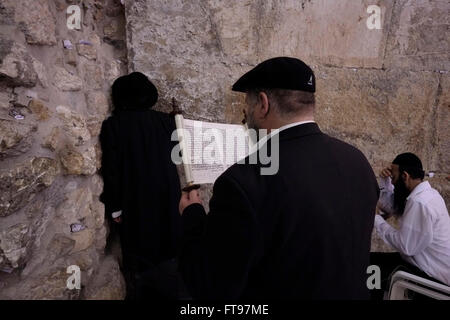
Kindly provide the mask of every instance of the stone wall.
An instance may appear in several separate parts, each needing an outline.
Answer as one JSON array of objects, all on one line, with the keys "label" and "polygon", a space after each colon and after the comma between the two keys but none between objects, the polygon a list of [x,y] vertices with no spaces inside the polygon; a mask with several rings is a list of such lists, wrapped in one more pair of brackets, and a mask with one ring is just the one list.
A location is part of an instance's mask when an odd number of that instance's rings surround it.
[{"label": "stone wall", "polygon": [[[235,123],[242,120],[243,95],[231,92],[230,87],[238,77],[266,58],[283,55],[299,57],[315,68],[318,84],[317,120],[324,131],[358,146],[366,155],[377,172],[400,152],[414,151],[423,159],[426,169],[437,171],[430,181],[444,196],[448,205],[450,197],[449,71],[448,0],[252,0],[227,1],[215,0],[125,0],[125,9],[119,0],[0,0],[0,299],[120,299],[124,297],[124,285],[115,256],[105,249],[108,233],[103,206],[98,199],[103,184],[98,172],[101,157],[98,139],[101,122],[110,112],[109,88],[115,78],[129,70],[144,71],[156,84],[160,92],[159,110],[169,111],[172,95],[178,98],[188,118]],[[67,269],[72,264],[81,268],[82,290],[66,289]],[[81,30],[68,30],[66,9],[69,5],[78,5],[82,15]],[[381,30],[367,28],[367,6],[375,4],[381,8]],[[373,250],[389,250],[374,237]],[[205,201],[210,197],[210,187],[203,187]],[[83,226],[79,232],[70,232],[74,223]]]},{"label": "stone wall", "polygon": [[[356,146],[364,152],[377,173],[399,153],[409,151],[420,155],[426,169],[436,171],[436,175],[429,182],[441,192],[449,205],[450,197],[449,177],[450,173],[449,93],[450,83],[448,72],[450,68],[448,32],[450,3],[444,0],[252,0],[232,1],[210,0],[137,0],[126,2],[127,38],[129,69],[145,72],[157,85],[161,94],[158,109],[170,111],[170,97],[177,96],[188,118],[225,122],[239,123],[242,118],[243,95],[231,92],[231,85],[245,72],[267,58],[284,55],[297,57],[308,63],[316,71],[318,88],[316,119],[324,131]],[[381,10],[381,29],[369,29],[366,22],[373,12],[367,13],[368,5],[378,5]],[[374,236],[373,251],[390,250]]]},{"label": "stone wall", "polygon": [[[110,111],[109,91],[113,80],[127,71],[124,11],[120,0],[0,0],[0,236],[0,299],[122,299],[124,295],[124,284],[116,258],[105,253],[108,228],[104,218],[104,208],[98,197],[102,189],[102,178],[97,174],[101,157],[98,139],[101,123]],[[65,284],[69,276],[66,272],[69,265],[78,265],[81,270],[81,290],[68,290]],[[65,12],[70,5],[77,5],[81,14],[80,29],[69,30],[67,23],[74,12]],[[81,230],[72,233],[72,224],[79,224]]]}]

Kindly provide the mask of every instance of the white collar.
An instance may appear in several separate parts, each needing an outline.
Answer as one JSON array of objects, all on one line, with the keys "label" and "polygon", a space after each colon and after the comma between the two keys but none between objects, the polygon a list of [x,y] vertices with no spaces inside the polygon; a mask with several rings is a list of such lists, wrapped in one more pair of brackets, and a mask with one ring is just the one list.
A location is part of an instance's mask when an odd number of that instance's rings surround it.
[{"label": "white collar", "polygon": [[292,127],[308,123],[315,123],[315,121],[311,120],[307,120],[309,121],[303,121],[291,123],[281,127],[275,130],[275,131],[282,132],[280,131],[285,130]]},{"label": "white collar", "polygon": [[250,148],[250,153],[254,152],[255,150],[260,148],[269,138],[275,135],[280,133],[280,132],[289,128],[309,123],[315,123],[315,121],[311,120],[307,120],[309,121],[303,121],[291,123],[276,129],[270,130],[272,131],[268,134],[264,136],[252,146]]}]

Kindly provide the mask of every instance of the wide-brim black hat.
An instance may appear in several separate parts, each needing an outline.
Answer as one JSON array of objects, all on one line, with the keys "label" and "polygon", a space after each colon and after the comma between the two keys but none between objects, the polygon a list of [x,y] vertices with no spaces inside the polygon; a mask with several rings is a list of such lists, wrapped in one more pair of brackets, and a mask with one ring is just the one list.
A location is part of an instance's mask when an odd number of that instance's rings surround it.
[{"label": "wide-brim black hat", "polygon": [[120,109],[150,108],[155,105],[158,99],[158,91],[154,84],[149,80],[147,76],[139,72],[133,72],[115,80],[112,87],[112,96],[114,105]]}]

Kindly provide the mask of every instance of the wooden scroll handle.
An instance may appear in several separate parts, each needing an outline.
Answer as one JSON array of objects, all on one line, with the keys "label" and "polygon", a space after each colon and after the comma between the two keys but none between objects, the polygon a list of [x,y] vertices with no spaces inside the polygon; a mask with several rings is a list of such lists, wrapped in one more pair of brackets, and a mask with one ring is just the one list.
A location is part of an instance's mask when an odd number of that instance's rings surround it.
[{"label": "wooden scroll handle", "polygon": [[182,110],[179,107],[177,100],[173,97],[172,100],[172,113],[171,111],[170,115],[174,116],[178,114],[182,114]]},{"label": "wooden scroll handle", "polygon": [[184,192],[188,192],[188,193],[193,190],[196,190],[200,188],[200,185],[196,184],[189,183],[189,184],[181,190]]}]

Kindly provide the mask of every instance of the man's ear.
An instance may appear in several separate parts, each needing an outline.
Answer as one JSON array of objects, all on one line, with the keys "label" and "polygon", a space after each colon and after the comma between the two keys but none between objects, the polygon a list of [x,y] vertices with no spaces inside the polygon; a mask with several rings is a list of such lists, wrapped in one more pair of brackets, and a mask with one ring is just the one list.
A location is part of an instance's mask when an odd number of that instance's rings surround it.
[{"label": "man's ear", "polygon": [[404,170],[401,174],[401,176],[403,180],[403,181],[407,182],[410,177],[410,175],[405,171]]},{"label": "man's ear", "polygon": [[266,93],[264,92],[259,92],[259,98],[260,104],[258,112],[260,117],[260,118],[264,118],[269,114],[270,108],[269,101]]}]

